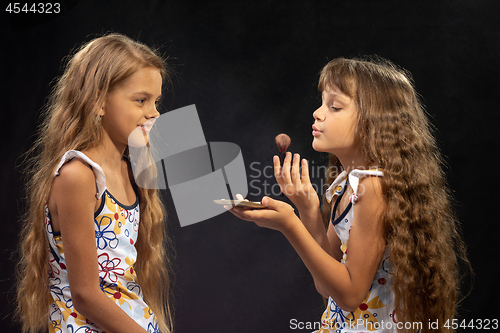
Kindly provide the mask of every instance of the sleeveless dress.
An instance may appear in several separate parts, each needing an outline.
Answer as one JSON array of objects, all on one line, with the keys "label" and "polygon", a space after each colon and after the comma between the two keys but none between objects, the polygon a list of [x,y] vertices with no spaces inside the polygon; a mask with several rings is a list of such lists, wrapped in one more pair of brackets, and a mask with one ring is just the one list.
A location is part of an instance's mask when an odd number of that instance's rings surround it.
[{"label": "sleeveless dress", "polygon": [[[339,333],[364,332],[397,332],[397,322],[394,316],[394,295],[391,280],[391,265],[387,249],[367,295],[357,309],[351,312],[343,311],[330,296],[327,305],[321,319],[321,329],[315,333],[335,332]],[[384,176],[381,170],[359,170],[355,169],[348,174],[344,171],[339,175],[327,190],[326,197],[329,203],[335,195],[337,199],[333,211],[331,220],[333,227],[341,242],[341,250],[343,254],[341,263],[345,265],[349,239],[349,233],[352,225],[358,194],[358,186],[361,179],[367,176]],[[334,220],[338,203],[349,185],[353,190],[347,208]]]},{"label": "sleeveless dress", "polygon": [[[80,158],[91,166],[96,178],[97,198],[102,198],[100,208],[94,213],[94,223],[100,285],[101,291],[110,298],[133,319],[148,332],[159,332],[154,315],[149,307],[143,300],[141,288],[136,282],[137,277],[133,266],[137,257],[135,243],[137,239],[139,226],[139,198],[136,190],[136,202],[129,206],[119,203],[107,190],[105,184],[105,176],[100,166],[91,160],[81,152],[72,150],[67,152],[62,158],[55,172],[56,177],[59,173],[59,169],[68,161],[74,158]],[[86,332],[99,333],[104,332],[78,312],[73,305],[68,279],[62,238],[60,233],[53,232],[49,210],[47,204],[45,208],[46,216],[45,224],[47,237],[49,241],[49,279],[50,291],[53,301],[50,307],[49,318],[49,332]]]}]

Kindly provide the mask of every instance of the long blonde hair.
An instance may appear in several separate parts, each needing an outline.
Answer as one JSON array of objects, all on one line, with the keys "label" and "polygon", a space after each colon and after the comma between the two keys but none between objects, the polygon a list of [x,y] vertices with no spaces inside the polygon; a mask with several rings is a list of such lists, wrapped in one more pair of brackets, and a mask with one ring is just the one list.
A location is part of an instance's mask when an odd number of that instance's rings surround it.
[{"label": "long blonde hair", "polygon": [[[44,114],[43,122],[38,130],[38,139],[28,153],[27,165],[26,212],[22,220],[22,229],[20,239],[20,259],[17,269],[17,302],[16,315],[22,322],[23,332],[41,332],[47,330],[49,307],[51,302],[48,280],[48,256],[49,246],[44,227],[45,207],[50,194],[56,168],[63,154],[69,150],[87,150],[99,144],[102,137],[102,126],[99,125],[97,112],[110,91],[137,71],[146,67],[153,67],[159,70],[164,81],[169,81],[169,72],[163,59],[147,46],[122,35],[115,33],[96,38],[80,47],[67,63],[63,75],[59,77],[50,95]],[[166,246],[170,243],[164,228],[165,211],[157,190],[139,188],[141,225],[136,245],[138,257],[134,267],[146,301],[155,314],[161,332],[172,332],[172,313],[170,291],[171,278]]]},{"label": "long blonde hair", "polygon": [[[393,266],[393,287],[395,295],[396,319],[401,322],[423,323],[423,332],[429,332],[428,321],[439,320],[440,326],[436,332],[449,332],[442,324],[455,316],[460,280],[460,264],[465,263],[464,267],[471,269],[467,259],[465,246],[460,235],[458,223],[452,211],[449,192],[442,167],[442,160],[427,117],[418,99],[409,73],[380,58],[366,60],[338,58],[331,61],[322,69],[318,89],[322,91],[333,84],[355,101],[358,111],[358,121],[355,135],[361,151],[368,164],[383,168],[382,189],[387,206],[384,216],[385,234],[391,262]],[[327,185],[343,170],[340,161],[331,153],[327,171]],[[323,198],[323,215],[326,224],[329,220],[330,204]]]}]

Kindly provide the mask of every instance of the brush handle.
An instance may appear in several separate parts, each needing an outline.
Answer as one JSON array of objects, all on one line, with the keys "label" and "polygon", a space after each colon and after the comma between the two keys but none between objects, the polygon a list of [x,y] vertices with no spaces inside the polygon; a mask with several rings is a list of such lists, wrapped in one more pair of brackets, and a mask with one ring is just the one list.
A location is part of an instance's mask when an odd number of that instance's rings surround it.
[{"label": "brush handle", "polygon": [[280,165],[282,169],[283,167],[283,165],[286,154],[286,152],[280,152],[279,155],[280,161]]},{"label": "brush handle", "polygon": [[[283,172],[283,165],[286,154],[286,152],[280,152],[279,154],[280,162],[281,172]],[[282,192],[281,191],[280,197],[284,197],[284,193]]]}]

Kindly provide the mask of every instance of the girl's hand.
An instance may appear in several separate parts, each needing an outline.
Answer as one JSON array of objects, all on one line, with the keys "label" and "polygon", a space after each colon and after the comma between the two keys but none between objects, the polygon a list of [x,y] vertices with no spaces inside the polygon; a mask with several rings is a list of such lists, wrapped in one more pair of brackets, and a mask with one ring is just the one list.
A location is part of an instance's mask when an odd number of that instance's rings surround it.
[{"label": "girl's hand", "polygon": [[[272,199],[268,197],[263,197],[262,202],[267,208],[265,209],[254,210],[246,208],[233,207],[229,206],[224,206],[233,214],[243,220],[255,222],[258,226],[276,230],[286,233],[289,230],[297,223],[301,223],[299,219],[296,215],[292,206],[284,202]],[[243,200],[243,198],[239,193],[235,196],[239,200]]]},{"label": "girl's hand", "polygon": [[273,156],[274,169],[274,173],[281,190],[292,202],[300,211],[306,210],[311,208],[315,209],[319,207],[319,199],[317,194],[310,181],[307,160],[303,159],[301,160],[302,172],[299,171],[300,167],[299,164],[300,158],[300,154],[294,154],[293,163],[290,171],[290,166],[292,162],[292,154],[287,151],[282,168],[280,164],[280,160],[278,156]]}]

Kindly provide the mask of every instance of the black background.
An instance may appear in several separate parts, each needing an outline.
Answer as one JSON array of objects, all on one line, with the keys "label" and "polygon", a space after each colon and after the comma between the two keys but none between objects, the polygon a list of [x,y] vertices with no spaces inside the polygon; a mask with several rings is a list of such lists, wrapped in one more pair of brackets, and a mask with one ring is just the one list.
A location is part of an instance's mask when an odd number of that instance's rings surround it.
[{"label": "black background", "polygon": [[[39,114],[51,87],[50,82],[61,73],[61,60],[76,45],[109,31],[119,32],[161,49],[178,74],[163,103],[162,112],[195,103],[207,141],[226,141],[241,146],[249,180],[255,180],[249,191],[249,199],[258,200],[270,190],[275,181],[260,175],[275,153],[274,136],[284,131],[292,137],[291,150],[307,158],[316,170],[326,163],[326,156],[311,149],[312,112],[321,104],[316,87],[319,70],[334,57],[376,54],[389,59],[411,72],[428,111],[447,165],[446,173],[457,203],[456,209],[463,226],[464,236],[476,277],[471,294],[462,302],[459,319],[500,319],[496,289],[498,282],[498,215],[495,210],[498,200],[499,109],[497,104],[500,48],[500,2],[495,0],[377,1],[160,1],[94,1],[61,1],[64,12],[59,15],[39,14],[7,14],[3,3],[1,25],[2,37],[0,94],[2,159],[1,164],[1,208],[0,316],[2,332],[17,332],[19,327],[11,322],[14,299],[12,274],[15,262],[11,257],[16,245],[22,207],[20,155],[31,145]],[[166,190],[165,198],[169,216],[169,231],[175,245],[175,317],[177,332],[290,332],[290,320],[318,321],[323,310],[322,298],[315,290],[311,276],[284,236],[278,232],[260,228],[226,213],[197,224],[180,228],[170,194]],[[322,176],[315,174],[312,181],[321,186]]]}]

